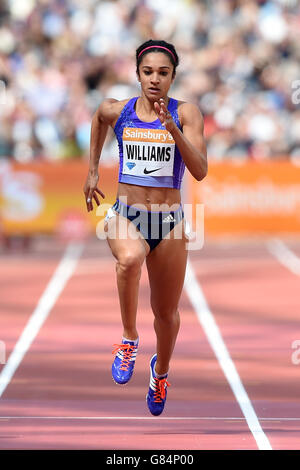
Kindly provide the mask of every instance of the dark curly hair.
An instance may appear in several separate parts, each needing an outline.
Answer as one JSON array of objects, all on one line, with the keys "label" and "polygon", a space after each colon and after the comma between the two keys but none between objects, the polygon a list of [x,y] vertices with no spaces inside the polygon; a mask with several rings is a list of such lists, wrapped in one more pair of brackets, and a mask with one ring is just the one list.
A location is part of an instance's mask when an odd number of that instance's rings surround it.
[{"label": "dark curly hair", "polygon": [[136,51],[136,71],[139,76],[139,66],[141,62],[143,57],[148,53],[156,52],[160,52],[166,54],[169,58],[171,62],[174,67],[173,72],[173,79],[176,74],[176,69],[179,63],[179,59],[176,51],[173,45],[163,40],[154,40],[150,39],[138,47]]}]

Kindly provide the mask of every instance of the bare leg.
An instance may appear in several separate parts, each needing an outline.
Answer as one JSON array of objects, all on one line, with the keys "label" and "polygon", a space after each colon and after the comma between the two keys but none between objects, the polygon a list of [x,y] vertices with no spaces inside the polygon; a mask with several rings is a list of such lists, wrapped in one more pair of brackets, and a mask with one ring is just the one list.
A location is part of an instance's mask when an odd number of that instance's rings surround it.
[{"label": "bare leg", "polygon": [[[182,233],[182,239],[164,239],[160,243],[149,255],[146,260],[151,291],[151,305],[154,315],[154,327],[157,339],[157,360],[155,368],[157,375],[168,373],[170,360],[172,355],[180,325],[180,321],[178,305],[182,290],[184,281],[187,258],[186,244],[187,240],[184,233]],[[183,231],[183,224],[181,221],[182,231]]]},{"label": "bare leg", "polygon": [[[136,326],[136,321],[138,301],[139,284],[142,266],[149,249],[148,245],[142,237],[134,238],[129,235],[132,233],[138,234],[136,227],[129,221],[121,216],[117,215],[109,220],[109,224],[106,228],[107,234],[107,240],[113,255],[116,259],[116,267],[117,283],[123,329],[123,336],[130,340],[134,340],[138,338],[138,332]],[[120,233],[119,228],[120,220],[127,234],[125,239],[120,239],[118,235]]]}]

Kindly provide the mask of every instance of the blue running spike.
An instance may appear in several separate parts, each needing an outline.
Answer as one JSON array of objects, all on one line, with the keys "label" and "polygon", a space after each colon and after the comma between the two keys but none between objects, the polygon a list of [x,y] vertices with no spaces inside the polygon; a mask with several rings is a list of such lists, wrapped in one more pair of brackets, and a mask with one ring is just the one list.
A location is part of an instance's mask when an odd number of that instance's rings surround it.
[{"label": "blue running spike", "polygon": [[112,353],[116,355],[114,361],[112,365],[112,376],[114,381],[118,384],[122,385],[127,383],[131,378],[133,371],[137,354],[138,346],[134,344],[134,341],[123,340],[121,344],[114,344],[115,348]]},{"label": "blue running spike", "polygon": [[167,395],[167,387],[171,385],[167,382],[167,378],[168,374],[163,377],[159,379],[155,376],[154,367],[155,369],[155,365],[158,355],[154,354],[150,361],[150,379],[149,390],[146,399],[149,410],[152,414],[156,416],[160,415],[163,411],[165,406]]}]

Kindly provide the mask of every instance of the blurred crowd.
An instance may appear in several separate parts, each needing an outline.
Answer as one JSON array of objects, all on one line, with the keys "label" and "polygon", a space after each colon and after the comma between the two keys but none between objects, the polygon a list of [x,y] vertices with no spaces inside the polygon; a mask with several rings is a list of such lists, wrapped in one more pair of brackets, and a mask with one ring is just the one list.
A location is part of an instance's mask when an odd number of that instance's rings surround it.
[{"label": "blurred crowd", "polygon": [[[4,0],[0,4],[0,158],[9,157],[24,162],[40,159],[51,160],[88,157],[91,119],[100,102],[107,97],[122,99],[138,95],[139,89],[135,71],[135,49],[147,39],[163,39],[174,44],[180,57],[180,62],[170,95],[176,98],[193,102],[199,105],[205,120],[205,134],[210,160],[300,158],[300,9],[299,0],[109,0]],[[119,158],[116,143],[111,130],[101,157],[105,163],[115,162]]]}]

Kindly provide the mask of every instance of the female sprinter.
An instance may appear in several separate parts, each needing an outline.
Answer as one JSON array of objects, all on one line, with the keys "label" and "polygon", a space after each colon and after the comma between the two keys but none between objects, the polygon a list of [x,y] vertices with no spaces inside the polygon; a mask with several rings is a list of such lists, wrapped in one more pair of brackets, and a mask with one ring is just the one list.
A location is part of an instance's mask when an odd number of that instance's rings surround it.
[{"label": "female sprinter", "polygon": [[[119,384],[126,384],[132,375],[138,348],[138,333],[136,325],[139,283],[142,265],[146,259],[151,295],[151,306],[154,316],[154,327],[157,339],[156,352],[150,360],[150,382],[147,398],[148,408],[153,415],[160,415],[164,409],[167,393],[169,365],[180,324],[178,305],[184,282],[187,258],[186,238],[180,191],[183,174],[186,166],[195,179],[201,181],[207,174],[207,164],[206,147],[203,135],[203,118],[198,108],[193,104],[173,99],[168,96],[169,90],[175,78],[178,57],[174,46],[164,41],[150,40],[140,46],[136,52],[137,77],[141,87],[140,96],[124,100],[107,99],[102,102],[92,119],[90,154],[90,166],[84,190],[88,212],[93,210],[93,200],[99,205],[99,195],[105,197],[98,187],[98,166],[101,152],[109,125],[113,128],[119,145],[120,161],[118,190],[115,204],[107,211],[105,227],[108,243],[116,262],[117,282],[123,330],[122,344],[115,345],[112,373],[114,381]],[[126,237],[118,235],[121,224],[126,227]]]}]

